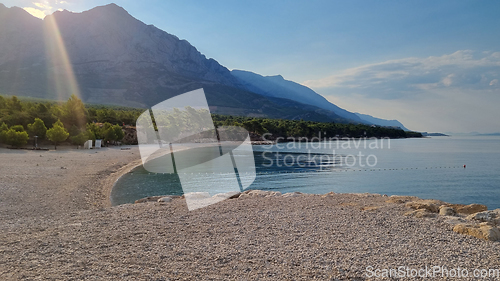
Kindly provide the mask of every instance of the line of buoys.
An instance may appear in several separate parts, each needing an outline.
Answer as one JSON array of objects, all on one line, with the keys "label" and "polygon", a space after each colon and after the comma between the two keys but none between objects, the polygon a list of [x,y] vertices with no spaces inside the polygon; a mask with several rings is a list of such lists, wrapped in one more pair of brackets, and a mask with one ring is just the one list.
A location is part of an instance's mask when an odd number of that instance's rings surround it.
[{"label": "line of buoys", "polygon": [[[255,174],[256,175],[267,175],[282,174],[305,173],[332,172],[361,172],[366,171],[364,172],[381,171],[394,171],[407,170],[430,169],[441,169],[466,168],[466,164],[462,166],[438,167],[423,167],[389,168],[382,168],[360,169],[353,168],[351,169],[330,169],[332,170],[324,169],[307,169],[295,170],[281,171],[263,172],[251,173],[247,172],[239,173],[244,175],[246,174],[251,175]],[[207,175],[211,174],[226,175],[231,175],[235,174],[230,172],[228,173],[206,172],[199,172],[197,173],[187,173],[192,175],[195,174],[200,174]],[[156,175],[160,174],[165,175],[171,173],[155,173],[149,172],[148,175]],[[133,176],[133,171],[129,173]]]}]

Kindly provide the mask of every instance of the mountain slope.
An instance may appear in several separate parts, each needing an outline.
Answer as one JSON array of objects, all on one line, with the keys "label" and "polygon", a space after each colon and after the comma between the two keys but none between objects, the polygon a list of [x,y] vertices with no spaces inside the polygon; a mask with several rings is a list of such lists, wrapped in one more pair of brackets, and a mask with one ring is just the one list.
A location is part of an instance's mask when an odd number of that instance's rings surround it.
[{"label": "mountain slope", "polygon": [[187,41],[178,38],[151,25],[147,25],[134,18],[122,8],[114,4],[99,7],[80,13],[74,13],[67,11],[58,11],[42,20],[34,17],[22,9],[17,7],[7,8],[0,4],[0,93],[23,96],[63,100],[75,93],[80,95],[83,101],[89,103],[112,104],[139,107],[149,107],[168,98],[199,88],[204,88],[209,105],[214,113],[293,119],[347,122],[343,118],[329,112],[323,114],[320,108],[280,99],[270,100],[266,97],[247,91],[229,71],[213,59],[208,59]]},{"label": "mountain slope", "polygon": [[151,25],[147,25],[131,16],[126,10],[114,4],[97,7],[81,13],[58,11],[42,20],[34,17],[22,9],[17,7],[7,8],[0,3],[0,93],[6,94],[50,99],[65,100],[72,94],[77,94],[84,102],[91,103],[122,105],[136,107],[148,107],[172,97],[192,90],[204,88],[212,113],[320,121],[351,122],[365,122],[356,115],[337,107],[310,89],[294,82],[285,80],[281,76],[265,77],[248,72],[230,71],[213,59],[208,59],[186,40],[182,40]]},{"label": "mountain slope", "polygon": [[381,126],[392,127],[398,127],[406,131],[409,131],[403,124],[396,120],[388,120],[377,118],[369,115],[358,113],[354,113],[357,115],[362,119],[373,124],[376,124]]},{"label": "mountain slope", "polygon": [[341,117],[349,119],[355,122],[363,122],[357,115],[340,108],[329,102],[322,96],[318,94],[309,88],[292,81],[285,80],[281,75],[265,77],[252,72],[240,70],[232,70],[231,74],[236,77],[243,86],[250,91],[263,95],[272,97],[289,99],[306,104],[313,105],[326,110],[332,111]]},{"label": "mountain slope", "polygon": [[273,76],[262,76],[252,72],[240,70],[232,70],[231,74],[236,77],[245,89],[265,96],[288,99],[307,104],[316,106],[325,110],[330,111],[344,118],[357,122],[368,124],[374,124],[382,126],[397,127],[407,130],[398,120],[387,120],[373,117],[369,115],[349,112],[331,103],[322,96],[318,94],[311,89],[307,87],[289,80],[285,80],[281,75]]}]

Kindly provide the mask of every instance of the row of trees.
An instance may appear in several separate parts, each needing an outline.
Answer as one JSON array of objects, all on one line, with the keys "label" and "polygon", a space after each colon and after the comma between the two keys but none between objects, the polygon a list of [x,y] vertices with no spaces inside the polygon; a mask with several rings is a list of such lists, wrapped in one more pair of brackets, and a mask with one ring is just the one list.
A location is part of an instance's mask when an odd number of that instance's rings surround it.
[{"label": "row of trees", "polygon": [[74,127],[79,128],[85,128],[86,124],[93,122],[100,123],[109,123],[113,125],[134,125],[135,121],[144,110],[132,108],[113,106],[91,105],[86,105],[77,97],[73,95],[65,102],[24,100],[20,100],[15,96],[8,98],[0,95],[0,124],[5,123],[10,127],[16,125],[21,125],[25,128],[37,118],[41,119],[49,129],[57,120],[61,120],[65,128],[74,130]]},{"label": "row of trees", "polygon": [[[32,138],[37,137],[39,141],[48,140],[52,142],[56,145],[67,140],[76,145],[83,145],[85,141],[100,139],[113,143],[122,140],[124,133],[121,126],[126,120],[128,125],[135,122],[135,116],[139,116],[140,110],[134,109],[118,109],[94,107],[87,108],[80,99],[73,95],[64,103],[21,101],[15,96],[8,98],[0,97],[0,142],[13,146],[23,146]],[[103,121],[108,120],[102,123],[96,123],[96,121]]]},{"label": "row of trees", "polygon": [[293,138],[305,137],[309,139],[320,137],[328,138],[333,137],[351,137],[355,138],[364,137],[374,137],[379,138],[383,137],[396,138],[421,137],[421,133],[411,132],[406,132],[399,128],[385,127],[361,124],[347,124],[328,122],[319,122],[299,120],[272,119],[264,118],[258,118],[235,116],[230,116],[213,114],[212,118],[216,127],[223,126],[240,126],[253,133],[258,135],[262,135],[267,133],[272,135],[269,139],[295,137]]},{"label": "row of trees", "polygon": [[[319,138],[347,137],[356,138],[365,137],[369,138],[374,137],[379,138],[383,137],[396,138],[421,137],[421,133],[411,132],[406,132],[400,128],[386,127],[362,124],[349,124],[329,122],[319,122],[299,120],[274,119],[212,114],[205,110],[197,110],[191,107],[187,107],[182,110],[175,108],[169,111],[163,111],[156,114],[152,118],[156,129],[160,128],[164,132],[169,132],[161,137],[166,141],[170,141],[164,138],[178,139],[181,136],[189,135],[189,131],[197,132],[210,129],[211,123],[207,121],[212,121],[216,127],[227,126],[234,126],[243,127],[248,131],[258,135],[271,134],[267,139],[287,138],[291,137],[296,138]],[[153,134],[151,138],[157,138]],[[153,132],[152,128],[148,131]]]},{"label": "row of trees", "polygon": [[[15,146],[21,146],[26,144],[30,138],[37,136],[39,140],[48,139],[56,144],[67,140],[76,145],[81,145],[87,140],[102,139],[106,142],[114,143],[123,139],[124,135],[121,125],[135,125],[137,119],[145,110],[123,107],[87,106],[73,94],[65,103],[50,102],[20,101],[17,97],[5,98],[0,95],[0,142]],[[316,122],[312,121],[258,118],[212,114],[205,110],[197,110],[188,106],[182,110],[176,109],[152,117],[154,130],[159,125],[173,140],[181,136],[188,136],[190,131],[201,131],[210,129],[210,118],[216,127],[225,126],[238,126],[242,127],[258,136],[270,134],[266,139],[287,138],[314,138],[321,137],[325,138],[338,137],[387,137],[394,138],[421,137],[420,133],[406,132],[401,129],[360,124],[348,124],[329,122]],[[156,139],[156,134],[152,134],[151,138]]]},{"label": "row of trees", "polygon": [[0,142],[8,144],[12,146],[21,146],[25,145],[28,141],[30,136],[39,138],[42,141],[45,137],[54,143],[56,148],[58,142],[64,141],[68,138],[69,134],[64,127],[61,121],[55,122],[51,128],[47,129],[44,123],[41,119],[37,118],[32,124],[28,124],[28,131],[27,133],[22,125],[14,125],[9,128],[5,122],[0,125]]}]

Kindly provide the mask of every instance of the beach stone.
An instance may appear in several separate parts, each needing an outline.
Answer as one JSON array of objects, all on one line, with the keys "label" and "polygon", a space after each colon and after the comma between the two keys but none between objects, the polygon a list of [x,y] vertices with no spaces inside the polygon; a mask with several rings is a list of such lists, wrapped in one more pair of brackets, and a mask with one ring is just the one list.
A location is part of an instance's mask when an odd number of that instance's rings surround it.
[{"label": "beach stone", "polygon": [[457,213],[464,214],[472,214],[485,211],[487,210],[487,206],[479,204],[471,204],[466,206],[458,207],[456,210]]},{"label": "beach stone", "polygon": [[265,197],[271,193],[270,191],[254,190],[250,190],[247,194],[252,197]]},{"label": "beach stone", "polygon": [[452,216],[456,214],[455,210],[453,208],[442,205],[439,209],[439,215],[444,216]]},{"label": "beach stone", "polygon": [[238,197],[238,199],[243,199],[252,197],[247,193],[241,193]]},{"label": "beach stone", "polygon": [[193,200],[200,199],[206,199],[211,197],[209,193],[207,192],[190,192],[192,193],[188,193],[184,194],[184,198],[189,199],[195,199]]},{"label": "beach stone", "polygon": [[289,193],[286,193],[281,196],[283,197],[297,197],[302,195],[304,193],[298,192],[293,192]]},{"label": "beach stone", "polygon": [[230,199],[234,199],[239,198],[239,196],[243,193],[239,192],[233,192],[235,193],[231,195],[227,198]]},{"label": "beach stone", "polygon": [[367,193],[354,193],[354,195],[365,198],[374,197],[381,197],[382,195],[374,193],[370,193],[366,192]]},{"label": "beach stone", "polygon": [[278,191],[274,192],[271,192],[267,195],[264,197],[277,197],[282,195],[282,193]]},{"label": "beach stone", "polygon": [[485,211],[472,214],[466,217],[467,220],[474,220],[484,222],[490,222],[498,225],[500,222],[500,209],[494,209],[496,210]]},{"label": "beach stone", "polygon": [[332,192],[327,193],[323,195],[321,195],[321,198],[331,197],[335,195],[335,194],[332,190]]},{"label": "beach stone", "polygon": [[365,206],[367,207],[362,207],[361,210],[366,211],[373,211],[378,209],[382,207],[383,206]]},{"label": "beach stone", "polygon": [[462,234],[473,236],[482,239],[492,241],[500,241],[500,230],[496,227],[486,224],[484,224],[477,226],[466,224],[458,224],[454,226],[453,231]]},{"label": "beach stone", "polygon": [[466,222],[463,218],[455,216],[443,216],[444,220],[445,218],[444,223],[448,224],[453,225],[461,224]]},{"label": "beach stone", "polygon": [[171,202],[172,200],[172,198],[170,197],[164,197],[160,198],[156,201],[162,203]]},{"label": "beach stone", "polygon": [[156,202],[160,199],[166,196],[152,196],[148,197],[139,199],[134,202],[136,204],[141,203],[152,202]]},{"label": "beach stone", "polygon": [[281,192],[277,191],[272,191],[254,190],[249,190],[244,192],[237,198],[256,197],[274,197],[281,196]]},{"label": "beach stone", "polygon": [[238,197],[241,193],[237,191],[228,191],[230,192],[222,193],[218,193],[211,197],[214,199],[220,198],[223,199],[231,199],[238,198]]},{"label": "beach stone", "polygon": [[432,218],[436,217],[436,214],[431,212],[426,209],[416,209],[418,210],[411,211],[404,213],[404,216],[419,218]]},{"label": "beach stone", "polygon": [[411,208],[416,210],[423,209],[433,213],[437,213],[439,211],[439,207],[445,203],[439,200],[425,200],[419,199],[421,200],[418,200],[406,203],[405,207]]},{"label": "beach stone", "polygon": [[389,203],[402,204],[410,201],[414,201],[419,199],[418,197],[412,196],[404,196],[396,195],[392,195],[384,202]]}]

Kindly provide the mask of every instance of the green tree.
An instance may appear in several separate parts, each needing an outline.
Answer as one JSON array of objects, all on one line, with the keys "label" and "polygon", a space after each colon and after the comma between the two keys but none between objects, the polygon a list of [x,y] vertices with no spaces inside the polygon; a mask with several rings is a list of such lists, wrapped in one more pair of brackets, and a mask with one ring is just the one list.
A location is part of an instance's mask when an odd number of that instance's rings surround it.
[{"label": "green tree", "polygon": [[105,123],[103,127],[104,133],[104,140],[107,141],[114,143],[123,139],[124,135],[124,133],[120,125],[112,125],[108,123]]},{"label": "green tree", "polygon": [[34,123],[30,124],[28,124],[28,132],[29,132],[31,136],[37,136],[41,139],[44,139],[47,131],[47,129],[43,121],[43,120],[40,119],[36,117]]},{"label": "green tree", "polygon": [[88,134],[90,140],[91,139],[95,142],[96,139],[103,139],[103,135],[102,131],[103,131],[97,124],[93,123],[90,123],[86,126]]},{"label": "green tree", "polygon": [[74,125],[79,128],[84,128],[88,118],[88,113],[83,103],[77,96],[73,94],[68,100],[67,102],[63,104],[62,109],[62,114],[61,118],[66,127],[69,128]]},{"label": "green tree", "polygon": [[82,132],[77,135],[73,136],[70,137],[71,143],[75,145],[84,145],[84,144],[88,139],[89,141],[89,136],[87,131],[83,132]]},{"label": "green tree", "polygon": [[[50,110],[51,106],[48,104],[40,103],[33,108],[33,114],[32,112],[33,117],[38,118],[40,118],[44,123],[45,124],[52,124],[54,123],[58,120]],[[56,105],[56,107],[60,107],[58,106]]]},{"label": "green tree", "polygon": [[17,131],[16,129],[10,128],[6,133],[6,143],[10,145],[18,147],[26,144],[29,138],[28,134],[23,130],[24,131]]},{"label": "green tree", "polygon": [[6,143],[6,135],[9,128],[8,127],[6,123],[2,123],[0,126],[0,142],[2,143]]},{"label": "green tree", "polygon": [[115,137],[116,135],[115,141],[120,141],[124,138],[125,134],[121,126],[119,125],[115,125],[113,126],[113,130],[115,134]]},{"label": "green tree", "polygon": [[12,96],[12,97],[8,102],[8,106],[12,113],[18,111],[16,112],[22,111],[22,107],[21,103],[17,97],[18,96]]},{"label": "green tree", "polygon": [[68,138],[69,134],[64,127],[61,121],[59,119],[57,122],[52,125],[54,126],[45,133],[47,137],[50,141],[54,142],[55,148],[56,150],[57,148],[57,143],[60,142],[64,141]]}]

